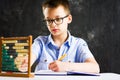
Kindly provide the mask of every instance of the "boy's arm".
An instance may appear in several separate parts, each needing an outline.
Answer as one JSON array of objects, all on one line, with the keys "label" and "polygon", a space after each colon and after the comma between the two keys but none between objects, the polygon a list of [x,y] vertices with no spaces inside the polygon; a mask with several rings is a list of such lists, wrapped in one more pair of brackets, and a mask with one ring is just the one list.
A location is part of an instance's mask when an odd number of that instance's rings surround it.
[{"label": "boy's arm", "polygon": [[[26,72],[28,69],[28,56],[19,56],[15,58],[15,64],[19,71],[24,72]],[[36,56],[33,54],[31,54],[31,62],[30,66],[32,66],[36,59]]]},{"label": "boy's arm", "polygon": [[93,58],[89,58],[87,59],[86,59],[84,63],[69,63],[68,69],[76,71],[86,72],[93,73],[99,73],[100,71],[99,66],[95,59]]},{"label": "boy's arm", "polygon": [[36,60],[36,58],[35,54],[32,53],[31,56],[31,67]]},{"label": "boy's arm", "polygon": [[95,73],[99,73],[100,71],[99,66],[95,59],[93,58],[90,58],[86,59],[87,60],[83,63],[76,63],[66,62],[56,61],[49,64],[49,69],[50,69],[54,71],[77,71],[84,72]]}]

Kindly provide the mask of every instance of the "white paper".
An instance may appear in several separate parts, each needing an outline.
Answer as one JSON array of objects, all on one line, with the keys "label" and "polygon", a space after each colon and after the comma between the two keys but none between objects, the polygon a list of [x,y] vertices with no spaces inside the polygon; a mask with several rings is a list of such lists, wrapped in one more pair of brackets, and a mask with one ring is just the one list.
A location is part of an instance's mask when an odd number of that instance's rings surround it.
[{"label": "white paper", "polygon": [[67,72],[55,72],[51,70],[41,70],[36,72],[35,71],[35,75],[48,75],[46,76],[51,75],[59,75],[57,76],[62,75],[67,75]]}]

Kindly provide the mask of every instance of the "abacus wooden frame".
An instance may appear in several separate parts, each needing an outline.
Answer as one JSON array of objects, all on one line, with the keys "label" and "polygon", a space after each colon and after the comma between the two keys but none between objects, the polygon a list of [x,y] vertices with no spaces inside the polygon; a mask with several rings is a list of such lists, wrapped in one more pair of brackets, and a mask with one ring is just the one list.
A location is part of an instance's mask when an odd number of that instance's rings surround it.
[{"label": "abacus wooden frame", "polygon": [[[30,35],[31,36],[23,37],[6,37],[8,38],[1,37],[0,40],[0,76],[5,76],[18,77],[33,77],[34,76],[31,72],[31,64],[30,66],[31,62],[30,63],[31,59],[31,50],[32,40],[32,36]],[[28,71],[25,73],[20,72],[20,73],[15,72],[9,73],[3,73],[2,70],[2,40],[29,40],[29,46],[28,51],[29,49],[28,54]]]}]

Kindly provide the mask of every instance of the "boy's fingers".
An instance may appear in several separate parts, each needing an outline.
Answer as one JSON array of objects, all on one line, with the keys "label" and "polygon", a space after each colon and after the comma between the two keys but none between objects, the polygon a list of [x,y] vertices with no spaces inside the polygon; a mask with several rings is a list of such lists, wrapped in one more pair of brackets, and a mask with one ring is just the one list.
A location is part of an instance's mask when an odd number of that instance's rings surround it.
[{"label": "boy's fingers", "polygon": [[23,57],[20,56],[16,57],[15,61],[16,67],[17,67],[19,71],[24,72],[26,72],[28,68],[28,58],[27,57]]}]

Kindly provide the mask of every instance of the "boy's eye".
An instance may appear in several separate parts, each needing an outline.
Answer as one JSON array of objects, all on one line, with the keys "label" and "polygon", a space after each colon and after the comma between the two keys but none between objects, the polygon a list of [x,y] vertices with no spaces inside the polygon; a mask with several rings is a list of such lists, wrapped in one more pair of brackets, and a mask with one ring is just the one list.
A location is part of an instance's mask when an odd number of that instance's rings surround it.
[{"label": "boy's eye", "polygon": [[48,22],[52,22],[52,20],[47,20]]},{"label": "boy's eye", "polygon": [[55,18],[56,22],[61,22],[61,18],[56,18],[56,20]]}]

